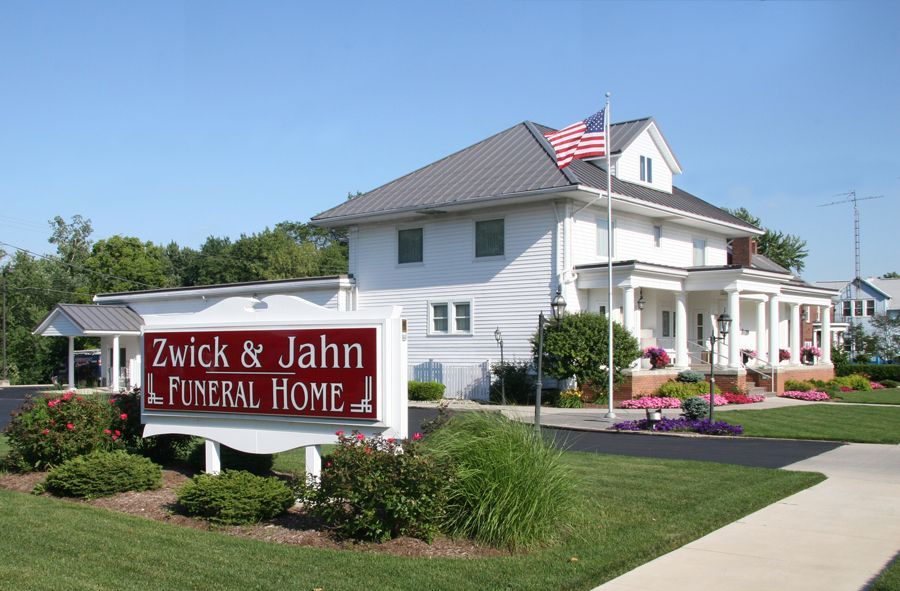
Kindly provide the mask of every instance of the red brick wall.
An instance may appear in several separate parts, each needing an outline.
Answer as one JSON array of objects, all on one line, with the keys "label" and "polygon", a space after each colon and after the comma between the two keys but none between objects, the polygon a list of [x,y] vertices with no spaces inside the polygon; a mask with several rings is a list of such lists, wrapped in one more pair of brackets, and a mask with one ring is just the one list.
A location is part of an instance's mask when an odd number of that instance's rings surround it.
[{"label": "red brick wall", "polygon": [[757,247],[755,239],[747,237],[737,238],[732,239],[731,264],[750,267],[752,262],[752,255],[757,253]]},{"label": "red brick wall", "polygon": [[776,392],[781,393],[785,391],[784,385],[787,380],[808,380],[813,379],[827,381],[834,378],[834,369],[830,366],[802,366],[800,367],[789,367],[779,368],[776,377]]}]

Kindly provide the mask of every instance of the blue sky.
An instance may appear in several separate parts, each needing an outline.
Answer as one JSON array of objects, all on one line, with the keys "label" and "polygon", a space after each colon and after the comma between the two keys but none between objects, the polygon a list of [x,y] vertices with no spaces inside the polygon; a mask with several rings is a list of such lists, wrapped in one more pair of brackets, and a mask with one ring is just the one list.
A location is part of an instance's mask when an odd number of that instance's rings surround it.
[{"label": "blue sky", "polygon": [[341,201],[351,191],[366,191],[526,119],[552,126],[564,126],[601,108],[605,91],[613,92],[613,121],[654,115],[686,171],[675,184],[717,205],[748,208],[769,227],[801,235],[811,247],[804,276],[810,280],[849,278],[853,273],[852,209],[849,205],[817,208],[849,190],[887,198],[862,202],[862,274],[877,275],[900,269],[893,233],[900,218],[900,35],[900,2],[769,2],[711,3],[522,2],[336,3],[311,7],[298,2],[4,2],[0,5],[0,240],[40,252],[49,252],[47,219],[80,214],[93,220],[96,240],[116,233],[197,247],[210,235],[238,237],[288,219],[304,221]]}]

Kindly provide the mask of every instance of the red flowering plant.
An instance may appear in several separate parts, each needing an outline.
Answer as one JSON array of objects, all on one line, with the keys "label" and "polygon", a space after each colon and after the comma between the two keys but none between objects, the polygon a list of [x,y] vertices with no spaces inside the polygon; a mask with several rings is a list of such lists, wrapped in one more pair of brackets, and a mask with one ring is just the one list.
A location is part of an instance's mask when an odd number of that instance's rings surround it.
[{"label": "red flowering plant", "polygon": [[38,397],[26,402],[21,411],[15,413],[5,432],[11,449],[6,462],[12,468],[23,471],[42,470],[58,465],[67,460],[97,450],[107,450],[121,446],[115,433],[120,426],[121,421],[112,406],[92,396],[86,397],[76,396],[74,392],[67,392],[57,398]]},{"label": "red flowering plant", "polygon": [[664,368],[670,364],[670,358],[665,350],[659,347],[647,347],[643,353],[643,358],[649,358],[651,362],[651,367],[654,369],[659,369]]},{"label": "red flowering plant", "polygon": [[321,521],[324,527],[332,529],[341,537],[382,542],[400,536],[410,536],[430,541],[437,532],[444,514],[451,473],[448,463],[420,452],[420,434],[416,433],[409,439],[384,438],[380,436],[368,437],[355,431],[350,435],[338,430],[338,444],[332,453],[324,457],[320,477],[299,486],[297,494],[309,514]]}]

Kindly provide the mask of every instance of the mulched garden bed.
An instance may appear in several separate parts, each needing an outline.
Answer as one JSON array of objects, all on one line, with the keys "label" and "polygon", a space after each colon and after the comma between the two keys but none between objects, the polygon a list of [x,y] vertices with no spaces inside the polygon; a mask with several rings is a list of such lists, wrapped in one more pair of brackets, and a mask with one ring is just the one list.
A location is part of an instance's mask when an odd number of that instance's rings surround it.
[{"label": "mulched garden bed", "polygon": [[[67,498],[59,499],[68,502],[87,504],[118,512],[190,528],[213,531],[240,537],[275,543],[341,550],[350,550],[389,554],[399,556],[439,558],[483,558],[509,555],[511,553],[477,545],[469,541],[438,537],[430,544],[416,538],[402,537],[381,544],[349,541],[337,539],[328,532],[314,529],[311,522],[299,507],[295,506],[274,520],[253,525],[235,526],[217,525],[180,513],[176,498],[176,490],[194,474],[186,469],[163,469],[163,487],[152,491],[128,492],[89,501]],[[0,488],[29,494],[46,476],[46,472],[0,474]],[[47,492],[42,496],[52,496]]]}]

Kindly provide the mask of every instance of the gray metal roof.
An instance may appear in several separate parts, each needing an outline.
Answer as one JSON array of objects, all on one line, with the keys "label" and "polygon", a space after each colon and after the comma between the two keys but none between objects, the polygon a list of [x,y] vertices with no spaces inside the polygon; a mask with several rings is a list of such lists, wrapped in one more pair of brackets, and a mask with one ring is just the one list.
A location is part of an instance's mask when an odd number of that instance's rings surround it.
[{"label": "gray metal roof", "polygon": [[751,267],[757,269],[766,271],[779,273],[792,274],[790,270],[783,267],[764,255],[756,253],[751,256]]},{"label": "gray metal roof", "polygon": [[79,328],[86,332],[100,331],[107,332],[139,332],[144,323],[142,317],[129,307],[122,305],[61,304],[57,304],[57,309],[68,316]]},{"label": "gray metal roof", "polygon": [[[384,214],[454,205],[477,199],[500,198],[536,191],[557,189],[566,190],[583,184],[603,191],[606,187],[606,171],[586,161],[575,160],[567,169],[559,170],[555,162],[554,152],[542,134],[555,130],[530,122],[523,122],[471,146],[312,217],[313,222],[340,222],[341,218],[368,215]],[[676,187],[671,194],[613,178],[613,193],[749,229],[758,229],[713,205]],[[652,117],[612,125],[612,152],[623,149],[653,121]]]}]

